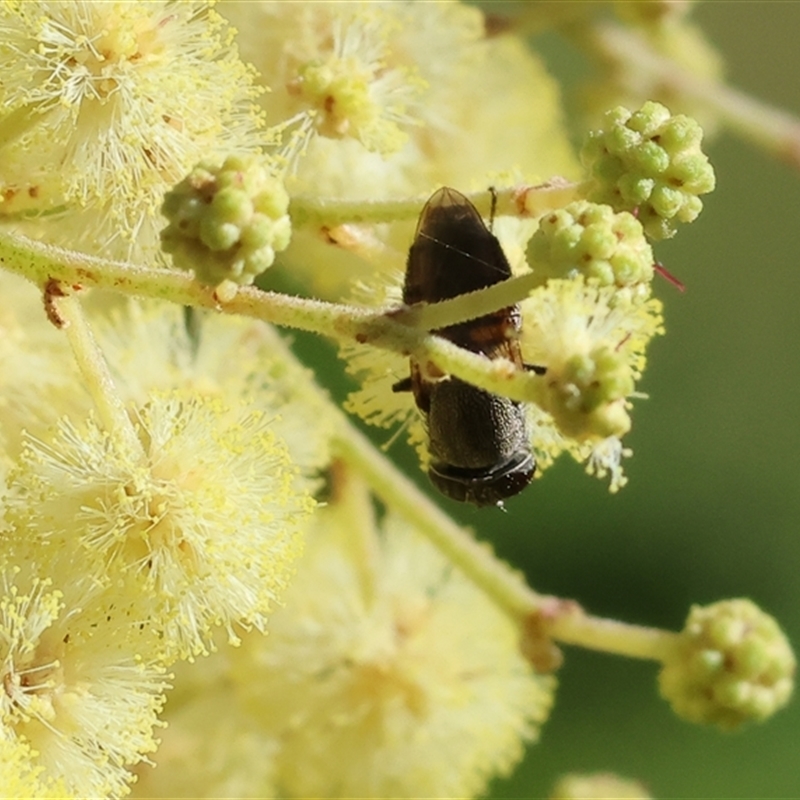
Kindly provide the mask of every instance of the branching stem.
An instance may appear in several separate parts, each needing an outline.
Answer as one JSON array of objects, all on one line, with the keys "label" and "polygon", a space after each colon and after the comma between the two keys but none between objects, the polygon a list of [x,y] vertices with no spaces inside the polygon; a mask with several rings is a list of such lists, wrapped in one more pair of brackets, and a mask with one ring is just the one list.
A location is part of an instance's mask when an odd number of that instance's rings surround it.
[{"label": "branching stem", "polygon": [[793,114],[760,101],[718,80],[699,77],[667,57],[657,54],[635,31],[610,23],[603,23],[580,29],[579,39],[603,58],[623,64],[625,68],[639,75],[648,74],[654,83],[670,91],[700,103],[718,116],[735,133],[800,169],[800,120]]},{"label": "branching stem", "polygon": [[114,383],[105,358],[86,320],[79,300],[74,294],[64,293],[52,280],[46,287],[46,301],[58,316],[57,324],[64,330],[73,352],[85,386],[93,400],[100,420],[108,433],[114,437],[131,457],[144,457],[143,447]]},{"label": "branching stem", "polygon": [[624,656],[661,661],[671,653],[678,634],[587,615],[576,602],[538,594],[525,583],[523,576],[497,557],[487,544],[478,542],[470,532],[459,526],[421,491],[366,439],[341,413],[334,449],[338,456],[360,474],[379,498],[405,517],[420,533],[424,535],[458,568],[491,597],[494,602],[525,629],[535,619],[538,632],[564,644],[575,645]]},{"label": "branching stem", "polygon": [[[347,223],[371,223],[392,222],[407,219],[417,219],[427,199],[427,195],[396,200],[362,201],[297,196],[292,198],[289,212],[294,226],[314,225],[331,227]],[[572,182],[561,179],[554,179],[536,186],[521,186],[500,188],[493,191],[496,198],[495,212],[497,216],[536,217],[550,210],[559,208],[582,197],[587,187],[586,183]],[[492,192],[487,186],[486,190],[465,194],[485,219],[490,217],[493,199]]]},{"label": "branching stem", "polygon": [[[170,270],[150,268],[88,256],[5,233],[0,233],[0,264],[44,287],[58,282],[74,287],[94,287],[111,289],[136,296],[162,299],[188,306],[198,306],[251,317],[345,340],[355,340],[431,362],[444,372],[453,374],[486,390],[521,400],[536,400],[544,386],[542,377],[516,369],[512,363],[472,353],[426,331],[426,327],[441,327],[481,315],[522,300],[536,283],[530,274],[434,306],[377,313],[352,306],[305,299],[243,286],[224,303],[211,287],[199,285],[190,274]],[[639,658],[661,659],[668,650],[675,634],[592,617],[571,601],[540,595],[527,586],[521,575],[499,560],[487,546],[476,541],[471,534],[458,526],[388,460],[341,414],[335,449],[339,457],[359,471],[374,493],[402,514],[526,630],[533,618],[539,635],[573,644]],[[58,310],[69,324],[74,348],[105,425],[111,430],[121,431],[131,447],[142,448],[131,423],[113,387],[106,365],[84,322],[76,297],[58,298]],[[522,191],[501,201],[515,203],[519,213],[541,194]],[[476,198],[479,205],[492,202],[490,194]],[[577,188],[551,190],[572,195]]]},{"label": "branching stem", "polygon": [[[541,377],[516,369],[509,360],[493,360],[459,348],[448,341],[428,333],[410,313],[412,325],[403,321],[403,312],[392,313],[263,291],[253,287],[241,287],[231,299],[222,300],[211,287],[198,284],[189,273],[146,267],[89,256],[3,232],[0,236],[0,265],[31,280],[42,287],[52,280],[75,286],[110,289],[140,297],[161,299],[187,306],[207,307],[222,312],[252,317],[276,324],[325,335],[343,341],[355,341],[390,350],[435,364],[443,373],[452,374],[488,391],[522,401],[537,401],[544,388]],[[440,327],[444,318],[448,324],[480,315],[521,300],[530,290],[531,276],[520,276],[506,282],[443,304],[442,319],[432,306],[420,312],[424,319]]]}]

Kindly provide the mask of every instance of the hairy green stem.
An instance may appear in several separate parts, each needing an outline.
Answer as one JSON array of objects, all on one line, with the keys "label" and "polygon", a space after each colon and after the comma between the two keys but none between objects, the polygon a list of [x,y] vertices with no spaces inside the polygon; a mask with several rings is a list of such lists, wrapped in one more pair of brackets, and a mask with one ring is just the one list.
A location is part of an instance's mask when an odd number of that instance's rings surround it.
[{"label": "hairy green stem", "polygon": [[521,574],[496,557],[489,545],[475,541],[471,532],[459,526],[421,491],[382,454],[339,412],[338,433],[333,444],[336,454],[361,475],[380,499],[394,509],[427,538],[457,567],[488,595],[506,613],[524,627],[535,618],[538,631],[562,643],[629,657],[662,661],[673,651],[677,638],[675,633],[587,615],[575,602],[538,594],[526,584]]},{"label": "hairy green stem", "polygon": [[77,297],[73,295],[63,295],[58,287],[48,284],[46,302],[56,307],[57,323],[65,332],[86,388],[93,399],[99,418],[105,429],[123,447],[131,457],[144,457],[143,447],[114,383],[105,358],[96,341]]},{"label": "hairy green stem", "polygon": [[547,600],[528,587],[520,575],[495,556],[487,545],[480,544],[466,531],[460,527],[420,490],[382,454],[341,414],[338,435],[335,440],[335,452],[362,475],[378,497],[398,512],[411,524],[435,544],[455,566],[461,569],[501,607],[512,616],[522,618],[538,611]]},{"label": "hairy green stem", "polygon": [[[74,287],[93,286],[250,316],[339,338],[353,338],[429,360],[440,368],[486,389],[522,399],[529,398],[543,379],[514,368],[508,361],[490,359],[461,349],[446,340],[396,321],[391,315],[377,314],[348,306],[296,298],[247,287],[239,290],[230,302],[221,305],[212,288],[199,286],[190,275],[166,270],[148,269],[86,256],[6,234],[0,236],[0,264],[44,286],[52,286],[55,279]],[[564,642],[641,658],[659,658],[671,634],[586,616],[574,603],[536,594],[522,577],[456,524],[394,466],[339,411],[340,423],[334,449],[344,461],[356,468],[379,498],[402,514],[502,608],[522,624],[535,617],[544,633]],[[83,372],[88,378],[105,425],[111,430],[127,432],[127,438],[140,447],[129,420],[114,391],[105,364],[83,320],[76,298],[59,297],[57,309],[70,324],[72,341]],[[469,314],[485,312],[471,307]],[[505,304],[513,301],[513,297],[500,300]]]},{"label": "hairy green stem", "polygon": [[[314,225],[331,227],[347,223],[372,223],[391,222],[418,217],[427,199],[426,196],[396,200],[378,200],[370,201],[296,196],[292,198],[289,211],[294,226]],[[475,206],[481,215],[488,219],[493,209],[497,216],[536,217],[550,210],[560,208],[584,195],[587,184],[570,182],[563,179],[554,179],[536,186],[518,186],[464,193]]]},{"label": "hairy green stem", "polygon": [[[462,349],[439,337],[431,335],[423,328],[405,324],[393,315],[352,306],[290,296],[242,286],[231,299],[224,302],[216,295],[214,288],[198,284],[190,274],[166,269],[147,268],[85,255],[7,233],[0,233],[0,265],[43,286],[53,279],[70,286],[111,289],[139,297],[162,299],[183,305],[204,307],[227,313],[253,317],[278,325],[296,328],[346,341],[354,340],[432,362],[443,373],[452,374],[488,391],[522,401],[537,401],[543,390],[542,378],[516,369],[508,360],[493,360]],[[491,287],[489,302],[481,301],[477,292],[466,300],[450,301],[450,319],[468,319],[497,309],[497,293],[502,295],[501,301],[505,306],[523,298],[528,292],[527,276],[508,281],[508,290]]]},{"label": "hairy green stem", "polygon": [[542,278],[536,273],[527,273],[480,290],[460,295],[454,298],[431,304],[422,304],[404,309],[395,315],[395,319],[416,328],[428,331],[439,329],[476,318],[496,309],[516,304],[542,283]]},{"label": "hairy green stem", "polygon": [[678,642],[679,634],[674,632],[651,628],[593,616],[586,614],[581,611],[572,612],[568,608],[565,613],[552,615],[545,628],[552,637],[561,643],[628,657],[664,662],[671,656]]}]

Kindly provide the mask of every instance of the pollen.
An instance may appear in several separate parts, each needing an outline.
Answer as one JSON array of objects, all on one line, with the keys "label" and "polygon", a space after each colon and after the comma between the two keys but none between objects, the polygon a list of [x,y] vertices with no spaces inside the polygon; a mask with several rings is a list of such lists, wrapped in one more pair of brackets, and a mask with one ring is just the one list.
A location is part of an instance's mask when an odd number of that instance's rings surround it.
[{"label": "pollen", "polygon": [[[72,553],[76,540],[83,553],[83,569],[98,586],[116,584],[138,603],[137,615],[163,631],[172,659],[205,652],[212,627],[241,621],[263,627],[266,615],[287,583],[300,546],[301,522],[312,508],[309,497],[292,490],[293,475],[285,447],[270,430],[265,414],[246,410],[230,415],[217,399],[187,398],[174,393],[153,398],[135,414],[146,457],[140,462],[116,445],[115,438],[100,430],[91,418],[80,427],[63,420],[56,438],[47,443],[29,439],[13,480],[17,488],[13,514],[24,536]],[[59,575],[68,565],[57,567]]]},{"label": "pollen", "polygon": [[[5,3],[0,10],[0,69],[5,77],[0,92],[5,115],[0,123],[4,170],[2,193],[15,190],[14,199],[3,203],[3,213],[10,214],[23,209],[47,210],[58,207],[62,214],[38,233],[59,242],[64,235],[73,247],[77,236],[85,250],[120,257],[157,257],[158,210],[164,190],[203,157],[226,152],[253,152],[263,145],[262,122],[252,103],[259,91],[254,88],[252,71],[239,60],[224,23],[207,3],[195,0],[177,5],[159,0],[147,3],[31,0],[23,3]],[[21,189],[37,186],[36,198]]]}]

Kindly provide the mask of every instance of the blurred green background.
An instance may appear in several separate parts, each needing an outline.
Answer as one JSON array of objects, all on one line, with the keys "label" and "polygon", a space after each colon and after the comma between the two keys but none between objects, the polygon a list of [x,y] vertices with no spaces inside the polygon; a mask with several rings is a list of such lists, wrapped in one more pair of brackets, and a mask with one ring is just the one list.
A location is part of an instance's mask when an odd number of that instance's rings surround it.
[{"label": "blurred green background", "polygon": [[[800,652],[800,357],[794,349],[800,342],[800,170],[780,162],[725,132],[708,149],[719,183],[699,221],[656,249],[657,257],[688,286],[684,295],[657,278],[656,291],[665,303],[667,335],[654,342],[642,388],[651,399],[636,401],[633,429],[626,442],[636,453],[627,463],[628,486],[615,496],[572,461],[562,460],[502,513],[441,501],[454,517],[492,539],[499,554],[524,570],[535,589],[577,599],[592,613],[680,630],[691,604],[745,596],[776,617]],[[555,709],[538,742],[512,778],[494,783],[494,798],[543,798],[563,772],[609,770],[642,780],[657,798],[800,798],[800,701],[767,722],[730,735],[681,722],[658,696],[655,664],[567,648]],[[800,2],[719,2],[698,3],[695,17],[726,58],[730,83],[764,100],[800,114]],[[544,40],[541,50],[554,72],[568,82],[582,71],[570,50],[555,40]],[[391,453],[427,488],[414,456],[398,445]],[[300,350],[320,365],[321,340],[299,335]],[[343,390],[338,363],[317,366],[340,397]],[[385,431],[371,431],[377,442],[385,442]]]}]

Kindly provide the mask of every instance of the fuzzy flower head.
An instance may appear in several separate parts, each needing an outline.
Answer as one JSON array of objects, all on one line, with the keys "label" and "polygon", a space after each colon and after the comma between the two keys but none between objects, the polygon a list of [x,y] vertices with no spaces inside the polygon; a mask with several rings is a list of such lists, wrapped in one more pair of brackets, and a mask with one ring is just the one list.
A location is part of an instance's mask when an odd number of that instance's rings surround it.
[{"label": "fuzzy flower head", "polygon": [[[298,468],[296,482],[299,492],[313,491],[330,459],[329,444],[335,422],[325,395],[314,382],[313,373],[299,364],[275,328],[255,320],[194,310],[188,318],[183,308],[169,302],[141,302],[102,291],[88,296],[86,306],[98,342],[105,355],[123,401],[133,406],[145,406],[153,392],[162,394],[177,390],[217,400],[235,421],[243,406],[259,410],[269,417],[271,430],[287,444],[293,465]],[[24,432],[36,439],[46,441],[60,416],[78,420],[88,415],[91,401],[83,387],[65,336],[46,320],[40,291],[32,284],[9,273],[0,273],[0,289],[6,302],[0,310],[0,435],[6,464],[0,463],[0,470],[10,467],[21,451]]]},{"label": "fuzzy flower head", "polygon": [[796,659],[788,641],[775,620],[746,598],[717,602],[707,607],[693,606],[673,656],[666,661],[659,676],[661,695],[670,702],[676,714],[692,722],[713,724],[724,730],[734,729],[749,721],[763,721],[788,703],[793,690]]},{"label": "fuzzy flower head", "polygon": [[69,800],[78,796],[68,791],[63,781],[50,779],[44,773],[44,767],[36,764],[34,755],[28,742],[18,738],[4,726],[0,726],[0,796],[9,800],[30,800],[34,798],[50,798],[62,800]]},{"label": "fuzzy flower head", "polygon": [[[388,1],[299,3],[264,0],[228,0],[218,7],[237,27],[242,55],[258,67],[262,80],[274,89],[261,100],[271,126],[293,122],[284,130],[285,156],[292,161],[285,180],[290,194],[358,200],[387,199],[426,193],[439,183],[468,190],[485,187],[511,172],[530,182],[552,173],[574,177],[581,173],[563,126],[557,85],[535,53],[518,36],[487,36],[482,10],[462,2],[413,3]],[[350,290],[354,279],[401,267],[414,226],[407,220],[380,226],[350,226],[355,236],[329,237],[299,226],[281,260],[281,267],[302,273],[317,295],[339,300]],[[330,94],[339,84],[343,67],[350,79],[348,93]],[[355,110],[376,110],[365,116],[381,124],[365,127]],[[342,238],[370,243],[369,248],[342,246]],[[333,56],[334,47],[347,48],[348,60]],[[358,76],[367,81],[366,103]],[[326,269],[312,269],[323,262]]]},{"label": "fuzzy flower head", "polygon": [[[425,191],[434,180],[458,185],[475,178],[475,164],[481,163],[480,170],[536,169],[536,164],[549,163],[557,173],[574,173],[574,160],[560,124],[556,85],[524,44],[513,36],[488,38],[482,11],[461,2],[416,3],[375,0],[364,2],[285,3],[278,0],[228,0],[219,9],[238,27],[241,51],[275,90],[262,100],[272,126],[288,120],[296,126],[297,138],[311,145],[297,166],[303,191],[358,197],[389,196],[396,191]],[[478,104],[483,114],[474,114]]]},{"label": "fuzzy flower head", "polygon": [[0,93],[3,110],[0,131],[2,213],[10,214],[22,210],[63,210],[61,220],[45,223],[36,231],[49,238],[63,237],[74,247],[77,233],[89,250],[120,256],[154,256],[157,244],[158,212],[163,192],[203,157],[222,152],[252,152],[265,143],[254,101],[252,73],[238,58],[231,42],[231,32],[206,2],[128,2],[49,2],[45,0],[6,1],[0,9],[0,68],[4,77]]},{"label": "fuzzy flower head", "polygon": [[361,142],[367,150],[388,154],[398,151],[408,139],[401,126],[415,122],[405,111],[424,84],[407,70],[399,67],[388,68],[384,60],[389,30],[386,17],[372,12],[368,4],[356,5],[333,22],[329,53],[298,64],[296,77],[288,84],[288,90],[307,106],[306,118],[320,135],[334,138],[351,137]]},{"label": "fuzzy flower head", "polygon": [[[216,664],[225,664],[229,654],[222,649],[208,657],[178,669],[176,688],[170,695],[165,715],[167,726],[160,734],[159,747],[151,762],[138,764],[135,769],[137,778],[132,790],[132,798],[276,798],[285,796],[277,791],[275,783],[275,759],[279,746],[278,738],[265,729],[263,722],[233,696],[225,673],[218,674]],[[179,694],[181,678],[189,681],[196,693],[187,701]],[[198,680],[192,673],[208,673]]]},{"label": "fuzzy flower head", "polygon": [[14,493],[12,519],[19,536],[56,552],[55,574],[65,572],[74,558],[81,558],[86,575],[99,584],[118,583],[140,601],[139,616],[165,632],[166,658],[187,657],[204,651],[212,626],[223,625],[234,639],[232,626],[238,622],[263,627],[266,615],[289,579],[298,552],[300,524],[310,509],[310,500],[292,488],[293,474],[284,445],[272,434],[266,414],[245,409],[231,416],[218,401],[174,394],[153,397],[135,412],[141,451],[135,454],[99,427],[91,416],[80,426],[63,419],[55,437],[49,441],[29,440],[13,477]]},{"label": "fuzzy flower head", "polygon": [[547,371],[543,379],[541,397],[536,400],[540,408],[550,414],[561,432],[578,442],[623,436],[630,426],[626,403],[645,364],[645,350],[651,338],[662,331],[661,306],[659,301],[617,291],[612,287],[600,287],[578,280],[551,280],[522,303],[524,321],[521,341],[525,363],[546,364]]},{"label": "fuzzy flower head", "polygon": [[[397,152],[408,141],[407,127],[418,123],[413,112],[425,85],[412,67],[401,64],[392,56],[390,42],[397,29],[396,15],[387,10],[385,3],[351,2],[280,8],[281,3],[262,3],[254,10],[251,3],[228,3],[223,10],[244,30],[243,41],[246,53],[254,22],[259,30],[259,38],[250,45],[260,53],[255,62],[269,81],[279,78],[264,63],[277,56],[280,62],[279,97],[267,100],[267,108],[281,107],[281,117],[270,117],[276,123],[283,122],[290,137],[283,154],[292,166],[313,138],[356,141],[368,151],[385,156]],[[288,24],[290,30],[281,39],[282,54],[275,52],[267,40]],[[266,40],[261,38],[261,28],[252,14],[262,14]]]},{"label": "fuzzy flower head", "polygon": [[330,460],[330,442],[335,422],[325,395],[314,382],[313,373],[298,364],[281,335],[272,327],[258,321],[226,315],[206,314],[195,309],[190,327],[182,309],[173,304],[129,300],[110,309],[104,309],[93,318],[97,337],[113,371],[115,381],[126,402],[139,406],[146,405],[151,394],[178,391],[214,401],[234,427],[244,407],[259,411],[269,418],[270,430],[286,444],[292,464],[298,469],[294,482],[299,493],[313,492]]},{"label": "fuzzy flower head", "polygon": [[280,180],[269,172],[265,160],[254,157],[230,156],[223,161],[203,161],[165,196],[162,212],[170,224],[160,233],[164,250],[172,255],[175,266],[181,269],[193,270],[197,279],[205,284],[216,285],[225,280],[247,285],[274,263],[276,251],[285,250],[291,235],[291,224],[288,214],[289,198]]},{"label": "fuzzy flower head", "polygon": [[0,696],[0,727],[3,737],[32,746],[33,766],[41,769],[43,782],[59,782],[75,796],[119,796],[126,793],[131,776],[125,767],[137,762],[156,748],[153,731],[166,687],[161,668],[146,663],[131,646],[122,628],[102,624],[107,615],[89,596],[80,597],[73,589],[54,590],[49,581],[40,580],[9,566],[3,572],[0,606],[0,671],[3,675]]},{"label": "fuzzy flower head", "polygon": [[516,626],[401,519],[390,515],[376,531],[368,503],[358,508],[335,502],[322,514],[283,609],[272,618],[269,637],[250,636],[232,656],[232,680],[241,702],[277,737],[281,747],[276,757],[276,778],[284,796],[307,797],[476,796],[494,774],[506,774],[522,755],[524,741],[533,738],[549,713],[553,679],[535,674],[520,654]]}]

